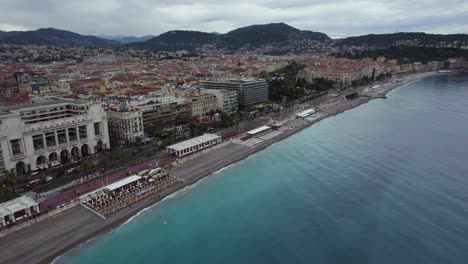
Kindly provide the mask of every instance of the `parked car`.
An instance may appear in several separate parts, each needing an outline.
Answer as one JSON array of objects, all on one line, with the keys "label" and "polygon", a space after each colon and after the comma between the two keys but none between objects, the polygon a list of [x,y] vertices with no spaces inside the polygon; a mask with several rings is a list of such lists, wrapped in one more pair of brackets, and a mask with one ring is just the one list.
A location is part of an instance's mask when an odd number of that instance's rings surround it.
[{"label": "parked car", "polygon": [[27,183],[26,187],[30,189],[33,189],[37,187],[41,182],[41,180],[39,179],[33,179],[35,180],[31,180]]}]

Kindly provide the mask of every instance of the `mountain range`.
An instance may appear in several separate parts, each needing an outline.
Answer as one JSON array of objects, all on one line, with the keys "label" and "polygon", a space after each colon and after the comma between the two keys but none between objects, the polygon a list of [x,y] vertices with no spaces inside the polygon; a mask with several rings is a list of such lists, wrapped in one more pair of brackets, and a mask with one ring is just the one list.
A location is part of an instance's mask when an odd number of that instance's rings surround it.
[{"label": "mountain range", "polygon": [[373,34],[334,40],[324,33],[298,29],[283,23],[272,23],[263,25],[255,25],[239,28],[223,34],[215,32],[210,33],[195,31],[176,30],[167,32],[157,36],[150,35],[141,37],[113,36],[104,35],[92,36],[87,36],[68,31],[51,28],[45,28],[32,31],[12,31],[8,32],[0,31],[0,43],[29,44],[69,47],[115,47],[145,49],[165,51],[187,50],[193,52],[208,52],[214,49],[227,52],[248,51],[260,51],[265,54],[284,54],[289,52],[296,53],[325,51],[333,46],[340,48],[354,46],[363,46],[371,48],[386,48],[394,46],[408,46],[451,47],[468,47],[468,34],[439,35],[416,32],[414,33]]},{"label": "mountain range", "polygon": [[68,31],[51,28],[44,28],[33,31],[12,31],[8,32],[0,31],[0,43],[29,44],[42,45],[66,47],[114,47],[120,44],[116,41],[99,38],[95,36],[87,36]]},{"label": "mountain range", "polygon": [[259,48],[283,49],[287,51],[301,49],[309,44],[318,42],[323,43],[333,41],[324,33],[300,30],[283,23],[273,23],[264,25],[254,25],[233,30],[225,34],[200,32],[201,31],[180,31],[182,30],[170,31],[141,43],[130,43],[125,46],[129,47],[143,49],[150,49],[170,51],[181,50],[195,51],[205,47],[209,49],[214,48],[223,50],[234,51],[242,49],[249,49],[251,50]]},{"label": "mountain range", "polygon": [[131,36],[115,35],[117,36],[103,35],[97,35],[97,37],[104,39],[106,39],[116,41],[120,43],[125,44],[133,42],[143,42],[150,39],[155,37],[155,35],[148,35],[140,37]]},{"label": "mountain range", "polygon": [[468,34],[449,34],[445,35],[439,34],[431,34],[420,32],[400,32],[402,33],[384,34],[371,34],[367,35],[350,37],[336,41],[336,45],[341,46],[367,46],[377,48],[387,48],[393,46],[412,46],[416,45],[423,46],[436,46],[445,43],[452,43],[456,46],[464,43],[468,43]]}]

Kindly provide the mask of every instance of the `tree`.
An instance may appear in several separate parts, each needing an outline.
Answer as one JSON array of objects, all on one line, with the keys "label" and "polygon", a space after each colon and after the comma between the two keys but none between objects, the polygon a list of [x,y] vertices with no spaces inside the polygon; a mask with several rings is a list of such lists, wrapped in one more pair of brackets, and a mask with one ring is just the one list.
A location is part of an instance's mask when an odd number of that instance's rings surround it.
[{"label": "tree", "polygon": [[83,161],[80,165],[79,170],[83,172],[87,171],[91,169],[92,169],[93,165],[88,161]]},{"label": "tree", "polygon": [[17,179],[17,175],[14,173],[7,170],[6,169],[3,173],[5,177],[5,183],[11,186],[13,194],[14,193],[16,192],[15,187],[15,186]]},{"label": "tree", "polygon": [[222,111],[219,111],[219,113],[221,121],[221,127],[223,128],[228,127],[234,124],[234,123],[231,117],[226,113]]},{"label": "tree", "polygon": [[138,143],[138,144],[142,142],[142,137],[138,136],[139,137],[136,137],[135,141],[136,139],[136,143]]}]

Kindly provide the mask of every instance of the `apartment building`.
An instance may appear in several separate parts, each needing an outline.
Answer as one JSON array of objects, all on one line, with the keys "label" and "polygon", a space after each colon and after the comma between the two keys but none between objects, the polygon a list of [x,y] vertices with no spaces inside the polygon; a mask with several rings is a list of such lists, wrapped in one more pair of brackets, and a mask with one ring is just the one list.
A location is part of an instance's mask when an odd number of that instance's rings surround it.
[{"label": "apartment building", "polygon": [[202,95],[198,95],[187,98],[189,106],[189,109],[191,113],[192,117],[200,117],[212,111],[216,110],[217,100],[215,95],[211,94],[200,94]]},{"label": "apartment building", "polygon": [[233,114],[237,112],[238,110],[237,92],[233,90],[222,90],[208,89],[204,89],[200,91],[203,94],[212,94],[216,96],[216,107],[217,109],[227,113],[228,114]]},{"label": "apartment building", "polygon": [[223,90],[236,91],[237,93],[238,104],[240,109],[245,110],[253,109],[258,104],[266,102],[268,99],[268,85],[266,81],[261,79],[233,79],[225,81],[202,81],[201,83],[202,87],[206,89]]},{"label": "apartment building", "polygon": [[123,111],[115,109],[106,109],[107,114],[109,134],[109,138],[112,146],[124,145],[131,144],[137,141],[137,138],[144,139],[143,112],[140,110],[135,110]]},{"label": "apartment building", "polygon": [[143,126],[145,130],[145,135],[149,137],[158,136],[158,134],[173,130],[181,131],[188,127],[188,121],[191,117],[189,106],[184,98],[172,98],[171,100],[163,101],[153,100],[145,101],[145,103],[135,106],[142,111],[143,119]]}]

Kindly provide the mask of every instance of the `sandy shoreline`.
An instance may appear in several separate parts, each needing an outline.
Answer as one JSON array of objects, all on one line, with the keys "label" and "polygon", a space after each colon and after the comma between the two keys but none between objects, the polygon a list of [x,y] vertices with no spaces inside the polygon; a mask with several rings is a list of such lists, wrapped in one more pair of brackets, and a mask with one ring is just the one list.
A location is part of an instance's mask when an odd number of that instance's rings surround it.
[{"label": "sandy shoreline", "polygon": [[183,178],[185,182],[171,187],[159,194],[145,199],[112,215],[104,220],[78,205],[58,215],[9,234],[0,238],[1,245],[0,252],[2,256],[2,263],[50,263],[56,258],[66,253],[76,247],[94,238],[98,238],[117,228],[144,209],[157,203],[169,195],[195,183],[221,169],[243,160],[253,154],[263,150],[269,146],[286,138],[324,119],[357,107],[374,99],[383,97],[390,91],[414,81],[437,73],[426,73],[424,74],[416,74],[406,78],[403,82],[386,84],[376,91],[364,92],[364,96],[347,101],[343,101],[336,104],[331,104],[321,109],[325,115],[312,121],[297,119],[290,120],[286,125],[289,129],[282,134],[272,139],[260,143],[253,148],[229,142],[224,146],[194,158],[169,170],[173,175]]}]

